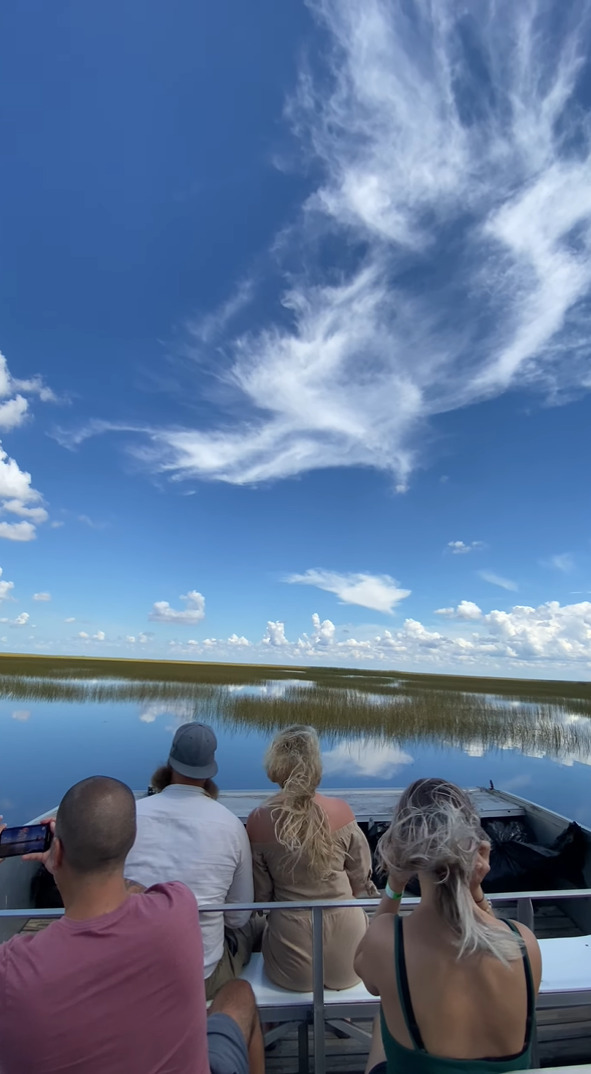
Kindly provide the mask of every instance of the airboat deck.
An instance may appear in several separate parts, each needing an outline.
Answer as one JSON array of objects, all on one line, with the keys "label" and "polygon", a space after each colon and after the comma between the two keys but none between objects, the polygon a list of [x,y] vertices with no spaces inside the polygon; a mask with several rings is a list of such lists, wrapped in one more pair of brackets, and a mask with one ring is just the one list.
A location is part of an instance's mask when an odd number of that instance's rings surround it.
[{"label": "airboat deck", "polygon": [[[584,849],[581,886],[557,882],[554,890],[531,890],[496,892],[492,896],[497,914],[528,922],[542,943],[543,959],[550,974],[538,1005],[538,1060],[543,1067],[586,1062],[591,1059],[591,829],[579,829]],[[322,945],[314,944],[315,992],[308,994],[286,993],[266,981],[260,955],[255,955],[243,975],[252,982],[264,1023],[279,1023],[266,1034],[266,1071],[270,1074],[362,1074],[365,1067],[372,1021],[378,1002],[360,987],[331,995],[323,990]],[[470,790],[483,821],[506,821],[525,820],[535,842],[549,847],[569,825],[568,819],[524,799],[493,788]],[[0,873],[0,940],[22,929],[29,931],[43,928],[59,911],[34,908],[31,898],[31,879],[34,868],[16,859],[6,860]],[[347,799],[363,829],[374,839],[389,821],[401,790],[393,789],[325,789],[324,793]],[[219,800],[243,820],[270,795],[268,791],[220,792]],[[311,904],[315,936],[321,936],[321,905]],[[407,914],[418,900],[405,897],[401,911]],[[366,906],[371,914],[375,901]]]}]

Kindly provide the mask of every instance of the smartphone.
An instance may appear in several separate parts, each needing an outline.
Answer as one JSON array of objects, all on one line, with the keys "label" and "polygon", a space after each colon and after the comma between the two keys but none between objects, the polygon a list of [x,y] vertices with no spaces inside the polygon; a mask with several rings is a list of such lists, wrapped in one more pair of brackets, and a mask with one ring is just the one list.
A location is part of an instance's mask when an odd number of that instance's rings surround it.
[{"label": "smartphone", "polygon": [[0,834],[0,858],[38,852],[43,852],[47,850],[52,842],[53,834],[49,824],[36,824],[22,827],[7,827]]}]

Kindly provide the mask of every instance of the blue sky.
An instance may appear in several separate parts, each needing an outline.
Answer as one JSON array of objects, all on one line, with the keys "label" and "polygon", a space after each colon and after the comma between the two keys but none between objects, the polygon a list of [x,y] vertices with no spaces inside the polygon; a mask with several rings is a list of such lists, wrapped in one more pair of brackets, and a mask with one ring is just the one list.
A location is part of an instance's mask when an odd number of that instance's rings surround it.
[{"label": "blue sky", "polygon": [[0,201],[0,429],[4,454],[0,463],[0,644],[9,651],[330,664],[585,679],[591,666],[591,533],[589,503],[591,248],[590,3],[382,0],[219,0],[219,4],[23,0],[0,10],[2,193]]}]

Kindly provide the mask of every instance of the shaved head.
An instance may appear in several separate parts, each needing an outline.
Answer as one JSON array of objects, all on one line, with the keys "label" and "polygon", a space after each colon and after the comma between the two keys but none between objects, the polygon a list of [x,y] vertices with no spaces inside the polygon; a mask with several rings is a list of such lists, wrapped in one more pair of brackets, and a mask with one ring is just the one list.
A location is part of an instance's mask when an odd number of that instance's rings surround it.
[{"label": "shaved head", "polygon": [[136,811],[134,795],[127,785],[118,780],[103,776],[95,776],[80,781],[68,790],[60,804],[56,820],[56,836],[62,843],[65,861],[72,870],[78,873],[90,873],[111,872],[122,866],[136,838]]}]

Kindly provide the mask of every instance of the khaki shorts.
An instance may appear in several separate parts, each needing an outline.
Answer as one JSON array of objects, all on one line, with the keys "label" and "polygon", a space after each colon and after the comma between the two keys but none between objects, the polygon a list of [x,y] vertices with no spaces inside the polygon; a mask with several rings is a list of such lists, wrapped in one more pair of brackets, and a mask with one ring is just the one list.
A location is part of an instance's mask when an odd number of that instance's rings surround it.
[{"label": "khaki shorts", "polygon": [[265,917],[255,914],[246,925],[238,929],[225,929],[223,954],[212,974],[205,980],[206,1000],[212,1000],[223,985],[238,977],[244,967],[248,964],[252,951],[260,948],[260,942],[265,922]]}]

